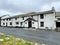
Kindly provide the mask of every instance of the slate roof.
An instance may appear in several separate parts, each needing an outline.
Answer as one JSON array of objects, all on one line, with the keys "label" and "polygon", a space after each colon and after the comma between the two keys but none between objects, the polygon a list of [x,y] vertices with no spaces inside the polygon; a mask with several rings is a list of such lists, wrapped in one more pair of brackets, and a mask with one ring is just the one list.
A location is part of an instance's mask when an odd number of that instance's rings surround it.
[{"label": "slate roof", "polygon": [[[48,10],[50,11],[38,12],[32,12],[24,14],[16,15],[17,16],[8,17],[8,19],[11,18],[22,17],[33,16],[35,16],[41,14],[49,14],[55,12],[52,10]],[[6,17],[5,19],[7,19]]]},{"label": "slate roof", "polygon": [[32,18],[28,18],[23,22],[28,21],[38,21]]},{"label": "slate roof", "polygon": [[4,16],[0,16],[1,17],[9,16],[10,18],[10,15],[2,15]]}]

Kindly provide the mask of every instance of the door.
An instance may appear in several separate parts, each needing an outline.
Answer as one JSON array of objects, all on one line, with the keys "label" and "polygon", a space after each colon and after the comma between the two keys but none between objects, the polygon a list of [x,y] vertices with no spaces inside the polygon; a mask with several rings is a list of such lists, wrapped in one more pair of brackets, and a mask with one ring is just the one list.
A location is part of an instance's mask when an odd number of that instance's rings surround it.
[{"label": "door", "polygon": [[6,25],[7,27],[7,22]]},{"label": "door", "polygon": [[32,21],[28,21],[28,28],[31,28],[32,26]]},{"label": "door", "polygon": [[56,22],[56,27],[60,27],[60,22]]}]

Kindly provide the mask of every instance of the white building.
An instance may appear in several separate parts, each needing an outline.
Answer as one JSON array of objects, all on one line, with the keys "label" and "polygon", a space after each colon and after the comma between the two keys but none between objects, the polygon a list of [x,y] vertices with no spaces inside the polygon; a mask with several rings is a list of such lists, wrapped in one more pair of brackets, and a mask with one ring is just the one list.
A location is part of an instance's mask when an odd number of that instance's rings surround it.
[{"label": "white building", "polygon": [[55,10],[54,9],[53,7],[51,10],[42,12],[32,12],[25,14],[18,15],[10,17],[11,16],[4,16],[7,18],[1,17],[1,26],[16,27],[24,27],[33,28],[46,29],[46,28],[51,29],[56,29],[56,27],[59,27],[58,22],[60,25],[60,21],[56,19],[58,19],[59,18],[60,20],[60,17],[57,15],[55,14],[57,14]]}]

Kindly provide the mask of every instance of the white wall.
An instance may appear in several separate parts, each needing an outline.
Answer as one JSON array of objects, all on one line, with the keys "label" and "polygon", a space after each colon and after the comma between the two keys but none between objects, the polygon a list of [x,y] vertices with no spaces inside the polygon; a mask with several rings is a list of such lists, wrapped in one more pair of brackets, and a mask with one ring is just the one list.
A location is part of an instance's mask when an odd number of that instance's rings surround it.
[{"label": "white wall", "polygon": [[[44,14],[44,19],[40,19],[40,15],[34,16],[33,15],[33,19],[38,20],[38,22],[33,21],[32,20],[32,27],[43,29],[45,29],[45,27],[48,27],[50,29],[55,29],[56,27],[55,17],[55,13],[51,14]],[[9,21],[4,20],[6,21],[2,21],[1,22],[2,24],[0,25],[5,26],[6,26],[6,23],[7,21],[9,27],[10,26],[19,26],[20,28],[21,24],[20,23],[21,22],[23,22],[23,25],[22,26],[24,27],[28,27],[28,21],[25,21],[24,23],[23,21],[30,17],[32,17],[30,16],[28,17],[24,17],[24,20],[22,20],[22,17],[18,17],[18,19],[16,21],[15,18],[11,19],[11,21],[7,20]],[[40,23],[42,20],[44,23],[44,27],[40,27],[41,24]],[[10,22],[14,23],[12,24],[14,25],[10,25]],[[20,24],[16,25],[16,22],[20,22],[18,23]],[[3,22],[5,23],[5,25],[3,25]],[[34,22],[34,25],[33,23]]]},{"label": "white wall", "polygon": [[[56,27],[55,17],[55,13],[51,13],[53,14],[44,14],[44,19],[40,19],[40,15],[36,16],[34,16],[32,17],[36,20],[38,20],[38,22],[34,22],[34,24],[32,26],[37,28],[44,29],[47,27],[50,29],[55,29]],[[42,25],[39,23],[43,21],[44,23],[44,27],[39,26]]]},{"label": "white wall", "polygon": [[26,21],[25,20],[29,18],[30,17],[24,17],[24,19],[25,23],[24,21],[24,27],[28,27],[28,21]]},{"label": "white wall", "polygon": [[45,20],[44,18],[45,26],[46,27],[48,27],[50,29],[55,29],[56,27],[55,16],[54,12],[53,14],[45,14]]},{"label": "white wall", "polygon": [[[1,26],[6,26],[6,21],[1,20]],[[2,24],[5,23],[5,25]]]},{"label": "white wall", "polygon": [[32,21],[32,27],[38,28],[38,21],[38,16],[33,16],[33,19],[37,20],[37,21]]}]

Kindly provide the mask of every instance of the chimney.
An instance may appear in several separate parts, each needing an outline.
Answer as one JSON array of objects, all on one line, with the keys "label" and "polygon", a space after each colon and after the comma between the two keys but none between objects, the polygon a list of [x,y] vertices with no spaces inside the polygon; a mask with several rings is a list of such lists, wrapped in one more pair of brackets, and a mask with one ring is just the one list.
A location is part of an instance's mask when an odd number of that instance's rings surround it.
[{"label": "chimney", "polygon": [[55,9],[56,8],[52,7],[52,11],[55,11]]}]

